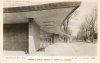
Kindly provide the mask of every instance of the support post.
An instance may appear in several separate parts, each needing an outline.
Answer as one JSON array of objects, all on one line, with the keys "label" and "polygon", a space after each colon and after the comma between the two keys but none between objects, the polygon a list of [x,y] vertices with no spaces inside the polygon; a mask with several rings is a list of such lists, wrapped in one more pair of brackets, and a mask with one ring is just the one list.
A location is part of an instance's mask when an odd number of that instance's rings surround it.
[{"label": "support post", "polygon": [[28,21],[29,19],[29,54],[32,54],[36,52],[40,47],[40,29],[38,25],[37,26],[37,22],[36,24],[33,18],[29,18]]}]

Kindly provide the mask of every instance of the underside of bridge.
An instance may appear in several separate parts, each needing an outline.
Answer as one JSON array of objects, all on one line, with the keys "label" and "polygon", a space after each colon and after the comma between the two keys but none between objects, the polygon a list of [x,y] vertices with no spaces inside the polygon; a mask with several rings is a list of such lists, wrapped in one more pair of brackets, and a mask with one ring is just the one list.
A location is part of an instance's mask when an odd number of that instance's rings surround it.
[{"label": "underside of bridge", "polygon": [[68,19],[69,16],[79,7],[80,3],[81,2],[63,2],[59,3],[55,3],[40,5],[30,6],[16,7],[4,8],[4,24],[15,23],[23,23],[27,22],[28,24],[29,20],[28,22],[28,18],[32,18],[39,26],[42,30],[52,33],[61,34],[63,34],[61,27],[62,23],[67,19]]},{"label": "underside of bridge", "polygon": [[[4,38],[7,38],[3,40],[5,41],[3,42],[11,42],[11,38],[7,39],[10,36],[6,35],[7,31],[5,34],[5,30],[5,29],[9,28],[9,26],[9,25],[13,24],[17,25],[15,24],[25,23],[29,23],[26,26],[28,25],[30,26],[26,27],[27,29],[26,31],[29,31],[24,33],[29,33],[28,34],[28,40],[25,40],[30,42],[28,44],[30,45],[27,46],[29,50],[28,49],[29,53],[33,53],[34,52],[40,48],[39,44],[40,40],[39,42],[40,38],[38,37],[40,37],[39,33],[41,32],[39,31],[40,29],[46,32],[56,34],[66,35],[66,33],[64,33],[64,31],[62,27],[64,22],[68,19],[75,10],[79,7],[81,3],[79,2],[60,2],[56,3],[53,3],[38,5],[24,6],[16,7],[12,7],[4,8],[4,12],[2,13],[4,13],[3,17],[4,15],[3,20],[4,18],[3,22],[5,28],[4,29]],[[25,34],[22,34],[25,30],[24,27],[20,26],[22,27],[22,29],[19,27],[14,26],[15,27],[17,28],[17,31],[19,30],[23,30],[21,31],[22,32],[16,32],[25,36],[23,37],[27,37]],[[9,31],[9,33],[12,32],[11,33],[16,30],[13,29],[15,28],[11,28],[14,30],[11,31]],[[13,39],[12,43],[15,39],[16,40],[18,41],[20,38],[18,40],[13,38],[12,41]],[[27,38],[23,38],[23,40],[22,41],[26,39]],[[16,37],[21,37],[20,35]],[[16,33],[14,36],[17,35]],[[22,24],[23,25],[25,26],[26,25]],[[5,47],[7,45],[6,43]],[[11,27],[14,27],[12,26],[10,26]]]}]

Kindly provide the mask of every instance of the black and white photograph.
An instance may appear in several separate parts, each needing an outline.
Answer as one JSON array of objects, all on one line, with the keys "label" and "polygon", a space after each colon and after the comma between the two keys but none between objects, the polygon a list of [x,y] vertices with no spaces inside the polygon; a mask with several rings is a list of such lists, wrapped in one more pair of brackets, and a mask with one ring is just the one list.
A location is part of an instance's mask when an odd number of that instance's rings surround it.
[{"label": "black and white photograph", "polygon": [[3,54],[6,56],[46,56],[97,56],[97,52],[98,34],[98,18],[97,20],[98,14],[98,7],[97,2],[93,2],[89,1],[90,2],[76,1],[46,1],[44,2],[40,1],[36,1],[32,2],[28,1],[21,2],[17,1],[5,1],[3,7]]}]

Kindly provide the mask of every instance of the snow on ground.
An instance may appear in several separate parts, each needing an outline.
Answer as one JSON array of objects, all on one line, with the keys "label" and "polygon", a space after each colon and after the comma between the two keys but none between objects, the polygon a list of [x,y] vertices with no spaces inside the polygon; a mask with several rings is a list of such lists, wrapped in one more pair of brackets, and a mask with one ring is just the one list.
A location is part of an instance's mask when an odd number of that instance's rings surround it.
[{"label": "snow on ground", "polygon": [[51,56],[95,56],[96,55],[96,51],[97,47],[96,49],[96,44],[90,43],[79,42],[76,42],[72,43],[56,43],[47,47],[45,50],[45,52]]},{"label": "snow on ground", "polygon": [[4,56],[47,56],[47,54],[43,51],[39,51],[33,54],[25,54],[25,52],[23,51],[4,51]]},{"label": "snow on ground", "polygon": [[45,51],[37,51],[36,53],[32,54],[25,54],[25,52],[23,51],[4,51],[4,55],[8,55],[13,56],[11,55],[16,56],[27,56],[25,55],[30,56],[30,55],[33,56],[95,56],[96,54],[96,48],[97,50],[96,46],[97,48],[96,44],[91,43],[79,42],[63,43],[59,42],[60,43],[56,43],[49,46],[45,48]]},{"label": "snow on ground", "polygon": [[4,55],[7,56],[25,56],[25,52],[23,51],[3,51]]}]

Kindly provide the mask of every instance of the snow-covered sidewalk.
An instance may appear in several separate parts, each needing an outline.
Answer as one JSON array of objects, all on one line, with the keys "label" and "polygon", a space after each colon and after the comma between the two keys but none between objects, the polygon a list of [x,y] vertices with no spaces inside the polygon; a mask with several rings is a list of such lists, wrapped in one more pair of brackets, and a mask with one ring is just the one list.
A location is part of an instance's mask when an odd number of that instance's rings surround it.
[{"label": "snow-covered sidewalk", "polygon": [[21,51],[4,51],[5,55],[8,55],[13,56],[11,55],[16,56],[95,56],[96,54],[97,48],[96,44],[91,43],[79,42],[65,43],[58,42],[60,43],[56,43],[49,46],[45,48],[45,51],[37,51],[36,53],[32,54],[25,54],[25,52]]},{"label": "snow-covered sidewalk", "polygon": [[95,56],[96,55],[96,51],[97,47],[96,49],[96,44],[91,43],[79,42],[74,42],[70,43],[56,43],[47,47],[45,50],[46,53],[52,56]]}]

